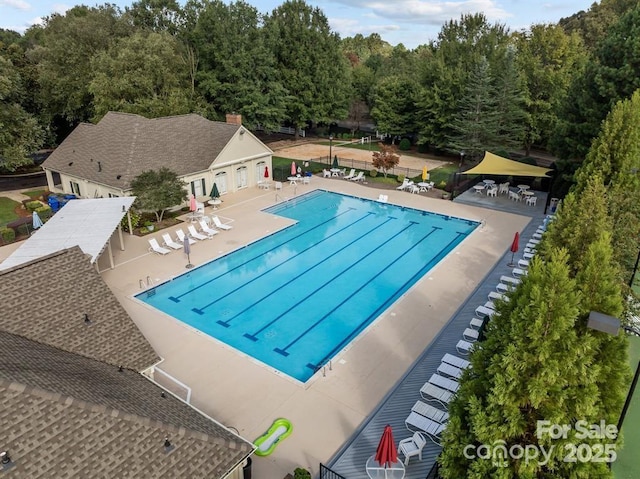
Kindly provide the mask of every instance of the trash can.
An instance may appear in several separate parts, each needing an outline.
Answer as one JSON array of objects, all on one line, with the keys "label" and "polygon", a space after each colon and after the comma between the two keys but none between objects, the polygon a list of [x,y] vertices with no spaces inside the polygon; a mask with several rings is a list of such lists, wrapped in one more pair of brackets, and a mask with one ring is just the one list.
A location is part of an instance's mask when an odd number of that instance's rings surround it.
[{"label": "trash can", "polygon": [[559,200],[558,198],[551,198],[550,203],[550,211],[552,214],[556,212],[557,207]]},{"label": "trash can", "polygon": [[249,456],[246,463],[244,467],[243,465],[243,479],[252,479],[252,468],[251,470],[252,464],[252,460]]}]

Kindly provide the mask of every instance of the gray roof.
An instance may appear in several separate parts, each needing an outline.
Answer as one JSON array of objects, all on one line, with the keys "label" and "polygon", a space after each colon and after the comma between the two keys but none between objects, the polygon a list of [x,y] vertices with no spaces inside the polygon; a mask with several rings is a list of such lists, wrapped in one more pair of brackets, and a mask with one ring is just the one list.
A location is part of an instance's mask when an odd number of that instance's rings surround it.
[{"label": "gray roof", "polygon": [[[0,296],[3,300],[0,330],[15,334],[74,353],[113,365],[126,367],[140,372],[161,360],[141,333],[87,258],[77,246],[51,254],[40,259],[0,271]],[[86,312],[91,323],[85,325],[84,316]]]},{"label": "gray roof", "polygon": [[[3,431],[0,448],[8,450],[13,463],[13,476],[34,478],[117,477],[122,478],[201,477],[222,478],[253,451],[252,445],[169,394],[162,395],[161,389],[138,373],[71,353],[6,332],[0,332],[0,421]],[[165,436],[169,438],[172,448],[168,453],[164,447]]]},{"label": "gray roof", "polygon": [[[200,477],[223,478],[253,452],[252,444],[168,393],[138,372],[158,362],[158,357],[81,250],[75,247],[0,272],[0,295],[3,299],[3,313],[0,325],[0,423],[2,427],[0,450],[8,450],[12,460],[11,477],[40,478],[112,477],[125,478]],[[164,438],[169,437],[172,447],[165,451]],[[85,324],[84,313],[88,314],[90,322]]]},{"label": "gray roof", "polygon": [[214,122],[195,114],[148,119],[134,114],[109,112],[96,124],[79,124],[42,165],[49,169],[127,191],[130,187],[130,182],[143,171],[154,170],[166,167],[181,176],[207,170],[241,126],[222,122]]}]

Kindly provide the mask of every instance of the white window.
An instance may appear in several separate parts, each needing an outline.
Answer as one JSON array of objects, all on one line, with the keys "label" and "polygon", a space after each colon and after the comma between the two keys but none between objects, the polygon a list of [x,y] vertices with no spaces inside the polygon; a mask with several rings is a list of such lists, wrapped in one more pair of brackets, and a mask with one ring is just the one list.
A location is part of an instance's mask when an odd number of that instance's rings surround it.
[{"label": "white window", "polygon": [[71,192],[77,196],[81,196],[80,191],[79,184],[73,181],[70,181]]},{"label": "white window", "polygon": [[256,182],[264,181],[264,173],[266,165],[266,162],[262,161],[257,163],[256,168]]},{"label": "white window", "polygon": [[236,171],[236,183],[237,189],[243,188],[247,186],[248,182],[248,171],[246,166],[245,166],[238,168]]},{"label": "white window", "polygon": [[218,188],[220,195],[224,194],[228,192],[227,179],[227,173],[225,172],[220,172],[215,175],[215,181]]},{"label": "white window", "polygon": [[201,178],[193,181],[190,184],[190,188],[191,192],[196,198],[199,197],[206,195],[205,183],[205,179]]}]

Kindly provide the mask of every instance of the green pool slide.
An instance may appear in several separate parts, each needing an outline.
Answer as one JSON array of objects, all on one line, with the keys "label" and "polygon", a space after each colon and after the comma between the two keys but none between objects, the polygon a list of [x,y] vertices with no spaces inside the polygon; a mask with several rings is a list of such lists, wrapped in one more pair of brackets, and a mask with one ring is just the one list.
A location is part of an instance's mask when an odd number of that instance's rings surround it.
[{"label": "green pool slide", "polygon": [[255,454],[258,456],[269,456],[280,442],[291,434],[292,430],[292,425],[289,420],[282,418],[278,418],[273,423],[269,429],[261,436],[256,439],[254,443],[257,447]]}]

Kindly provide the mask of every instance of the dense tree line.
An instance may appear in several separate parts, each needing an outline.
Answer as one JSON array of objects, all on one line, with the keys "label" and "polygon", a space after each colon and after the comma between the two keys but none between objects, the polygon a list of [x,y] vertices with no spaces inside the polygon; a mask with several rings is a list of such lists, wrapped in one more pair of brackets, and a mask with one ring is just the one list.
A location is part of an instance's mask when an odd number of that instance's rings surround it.
[{"label": "dense tree line", "polygon": [[189,0],[182,6],[174,0],[139,0],[123,10],[109,4],[93,7],[77,6],[62,14],[54,14],[22,34],[0,30],[0,126],[0,158],[9,170],[26,161],[26,154],[42,145],[55,146],[81,121],[97,121],[110,109],[153,117],[194,112],[219,121],[229,112],[241,113],[248,128],[273,129],[284,123],[297,127],[349,120],[355,129],[370,116],[380,130],[394,136],[408,136],[424,147],[443,152],[467,152],[469,158],[486,150],[548,148],[567,160],[583,159],[605,116],[616,101],[629,97],[640,84],[636,45],[640,23],[640,7],[632,0],[606,0],[557,24],[533,25],[525,31],[512,32],[502,24],[491,24],[483,14],[466,14],[445,24],[435,40],[409,51],[402,44],[392,47],[376,34],[341,39],[330,28],[324,13],[300,0],[287,0],[271,12],[261,13],[245,1]]}]

